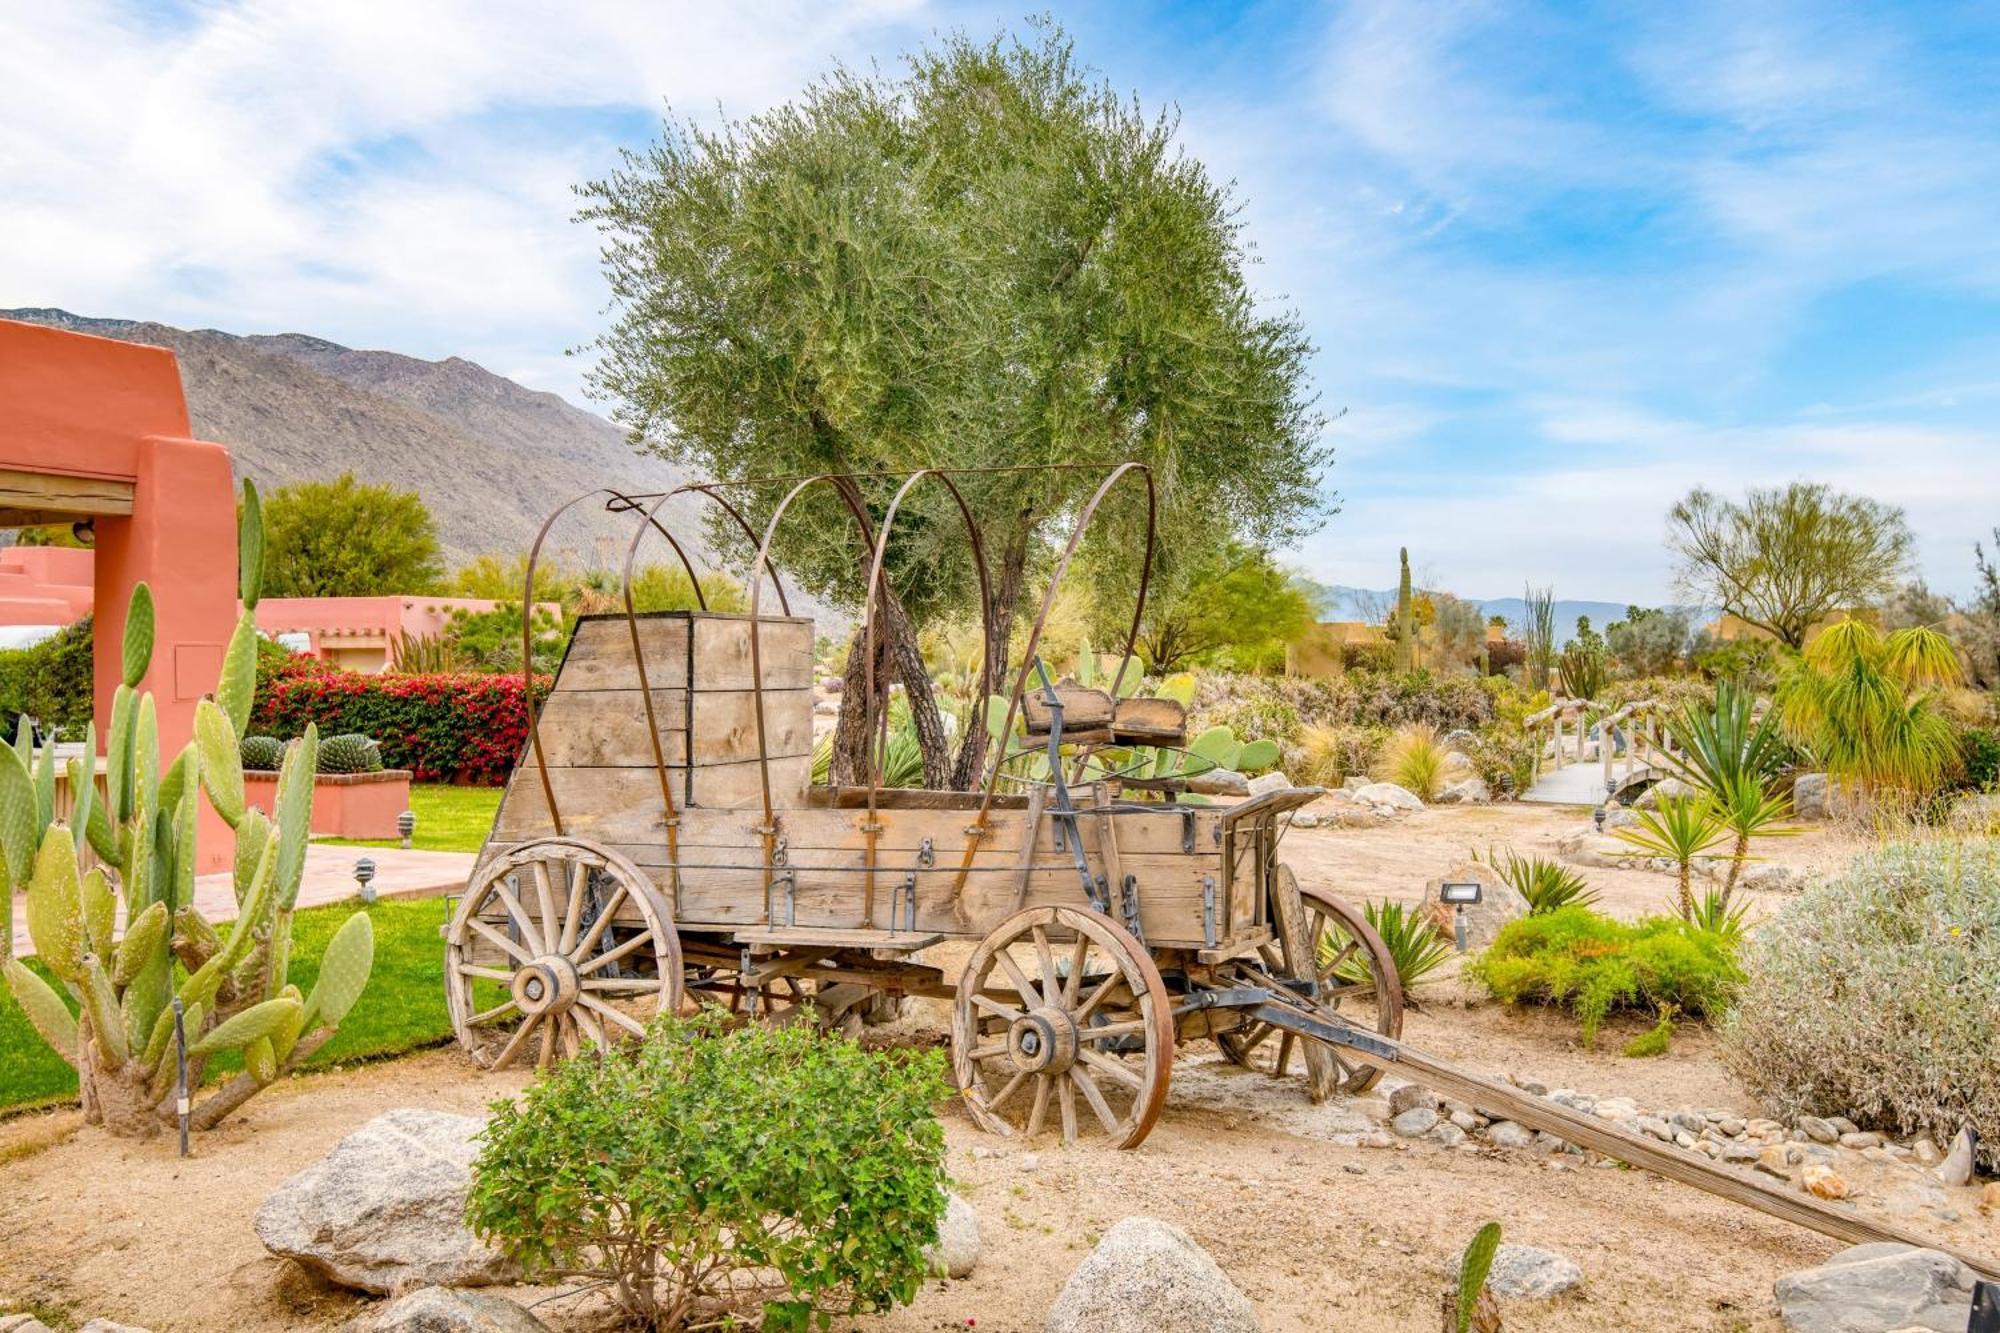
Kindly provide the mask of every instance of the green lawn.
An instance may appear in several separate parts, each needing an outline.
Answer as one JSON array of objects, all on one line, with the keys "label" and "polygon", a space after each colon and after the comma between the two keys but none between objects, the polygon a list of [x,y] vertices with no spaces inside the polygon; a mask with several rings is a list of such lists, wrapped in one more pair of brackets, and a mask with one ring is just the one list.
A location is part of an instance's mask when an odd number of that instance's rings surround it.
[{"label": "green lawn", "polygon": [[[477,787],[442,784],[411,784],[411,809],[417,819],[411,845],[419,850],[479,852],[492,827],[502,791],[496,787]],[[398,847],[399,840],[323,839],[328,844],[379,847]]]},{"label": "green lawn", "polygon": [[[395,1053],[436,1042],[451,1035],[442,985],[443,944],[440,929],[448,920],[448,901],[442,897],[410,900],[380,900],[368,908],[375,930],[375,962],[367,988],[333,1040],[314,1055],[309,1067]],[[74,1071],[41,1041],[10,994],[0,986],[0,1110],[73,1100],[78,1089]],[[316,978],[319,960],[334,931],[358,908],[349,902],[304,910],[295,916],[291,979],[308,992]],[[218,1062],[209,1068],[213,1078],[230,1071]]]}]

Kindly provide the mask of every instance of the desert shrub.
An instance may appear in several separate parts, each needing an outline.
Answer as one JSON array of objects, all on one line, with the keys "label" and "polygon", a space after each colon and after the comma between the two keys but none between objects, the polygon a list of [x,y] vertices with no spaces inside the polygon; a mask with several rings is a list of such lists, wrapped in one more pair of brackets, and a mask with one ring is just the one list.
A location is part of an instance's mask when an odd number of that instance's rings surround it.
[{"label": "desert shrub", "polygon": [[1490,675],[1502,676],[1521,667],[1527,660],[1527,645],[1519,639],[1508,638],[1487,643],[1487,670]]},{"label": "desert shrub", "polygon": [[1341,651],[1343,669],[1349,671],[1364,671],[1385,672],[1392,669],[1394,661],[1394,645],[1387,643],[1357,643],[1343,645]]},{"label": "desert shrub", "polygon": [[[1364,919],[1375,929],[1390,954],[1406,996],[1416,982],[1448,960],[1454,953],[1452,941],[1434,920],[1419,909],[1385,899],[1363,904]],[[1336,979],[1349,984],[1366,984],[1372,980],[1372,965],[1365,951],[1356,949],[1335,971]],[[1348,943],[1345,933],[1333,930],[1318,944],[1324,960],[1339,954]]]},{"label": "desert shrub", "polygon": [[2000,841],[1932,839],[1890,845],[1857,858],[1842,875],[1809,888],[1759,931],[1745,953],[1746,984],[1725,1032],[1723,1059],[1752,1092],[1779,1114],[1838,1114],[1903,1135],[1927,1134],[1942,1143],[1969,1125],[1982,1137],[1982,1158],[1989,1169],[2000,1167],[2000,896]]},{"label": "desert shrub", "polygon": [[[284,740],[301,735],[310,722],[324,735],[353,733],[375,739],[384,766],[410,770],[417,781],[496,785],[505,781],[527,742],[527,719],[523,684],[520,676],[456,673],[429,675],[367,675],[323,667],[291,666],[275,674],[256,697],[251,729]],[[537,680],[538,695],[549,687],[546,678]]]},{"label": "desert shrub", "polygon": [[766,1330],[795,1329],[913,1299],[925,1273],[924,1247],[935,1241],[944,1206],[944,1134],[932,1106],[950,1090],[939,1051],[872,1052],[803,1027],[727,1029],[723,1015],[658,1022],[645,1041],[612,1047],[598,1058],[565,1062],[514,1100],[497,1101],[473,1170],[467,1217],[474,1231],[518,1258],[532,1275],[596,1277],[609,1283],[626,1311],[661,1328],[720,1324],[738,1303],[759,1302]]},{"label": "desert shrub", "polygon": [[1445,773],[1447,750],[1435,728],[1422,724],[1408,724],[1392,734],[1382,748],[1374,772],[1379,779],[1399,785],[1427,802],[1434,800]]},{"label": "desert shrub", "polygon": [[1381,730],[1329,723],[1309,723],[1301,729],[1296,744],[1285,756],[1285,770],[1297,783],[1337,788],[1348,776],[1367,773],[1374,765],[1385,737]]},{"label": "desert shrub", "polygon": [[1969,787],[1980,790],[1988,790],[2000,786],[2000,733],[1984,728],[1970,728],[1961,734],[1964,779]]},{"label": "desert shrub", "polygon": [[1624,923],[1579,904],[1508,922],[1491,946],[1472,961],[1467,973],[1504,1003],[1548,1003],[1568,1009],[1579,1020],[1585,1045],[1592,1045],[1603,1018],[1616,1008],[1700,1017],[1721,1015],[1742,979],[1733,947],[1725,936],[1693,928],[1672,917],[1651,917],[1636,923]]},{"label": "desert shrub", "polygon": [[45,737],[80,740],[93,715],[93,619],[87,615],[39,643],[24,649],[0,650],[0,727],[11,738],[23,713],[37,720]]}]

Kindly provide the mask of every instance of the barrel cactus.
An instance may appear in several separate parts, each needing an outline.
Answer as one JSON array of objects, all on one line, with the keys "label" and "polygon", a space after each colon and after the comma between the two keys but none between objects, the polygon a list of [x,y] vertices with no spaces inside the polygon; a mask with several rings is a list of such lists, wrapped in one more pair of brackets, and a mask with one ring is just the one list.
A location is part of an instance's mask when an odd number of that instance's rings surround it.
[{"label": "barrel cactus", "polygon": [[268,736],[247,736],[240,742],[239,750],[242,767],[249,772],[276,772],[280,767],[285,751],[284,743],[276,738]]},{"label": "barrel cactus", "polygon": [[[373,957],[372,926],[359,912],[333,936],[310,994],[287,980],[293,910],[303,877],[318,745],[314,728],[282,757],[270,816],[244,799],[245,745],[238,740],[254,692],[255,608],[262,564],[262,525],[255,489],[246,481],[240,535],[242,614],[227,649],[217,690],[197,705],[194,739],[162,770],[155,702],[138,688],[153,655],[153,599],[143,583],[135,591],[126,621],[122,675],[108,719],[102,794],[78,758],[70,761],[76,803],[68,826],[53,818],[54,750],[35,750],[25,729],[0,755],[0,974],[43,1039],[77,1069],[86,1119],[123,1135],[149,1134],[177,1117],[174,1001],[182,1010],[191,1091],[211,1058],[237,1052],[245,1071],[191,1108],[191,1125],[208,1129],[329,1040],[365,987]],[[235,920],[218,928],[194,903],[198,803],[204,797],[234,832]],[[11,893],[25,885],[27,925],[42,964],[71,995],[77,1011],[42,977],[11,956]],[[96,754],[95,725],[87,731],[85,755]],[[83,868],[86,845],[101,864]]]},{"label": "barrel cactus", "polygon": [[380,771],[383,767],[377,743],[365,735],[351,733],[336,735],[326,739],[318,749],[318,772],[326,774],[354,774]]}]

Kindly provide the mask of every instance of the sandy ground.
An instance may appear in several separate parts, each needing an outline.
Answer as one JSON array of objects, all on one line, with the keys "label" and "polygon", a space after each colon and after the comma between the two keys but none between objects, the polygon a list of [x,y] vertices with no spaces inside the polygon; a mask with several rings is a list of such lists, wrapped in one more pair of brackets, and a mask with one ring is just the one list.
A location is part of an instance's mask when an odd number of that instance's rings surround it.
[{"label": "sandy ground", "polygon": [[[969,1326],[1006,1333],[1038,1331],[1059,1288],[1104,1230],[1124,1216],[1145,1213],[1184,1226],[1247,1293],[1267,1330],[1432,1330],[1448,1264],[1480,1223],[1499,1218],[1509,1240],[1555,1248],[1582,1266],[1585,1285],[1550,1305],[1508,1306],[1508,1327],[1539,1330],[1778,1330],[1773,1279],[1827,1257],[1839,1244],[1647,1173],[1422,1140],[1384,1149],[1349,1145],[1355,1131],[1372,1127],[1351,1102],[1308,1105],[1297,1083],[1236,1070],[1195,1044],[1177,1062],[1168,1108],[1149,1140],[1133,1153],[1045,1142],[1030,1154],[982,1135],[955,1104],[945,1108],[952,1177],[981,1216],[985,1256],[969,1280],[927,1283],[914,1306],[836,1325],[872,1333],[916,1333]],[[265,1253],[250,1226],[265,1194],[374,1114],[404,1104],[472,1112],[524,1085],[524,1074],[481,1075],[446,1048],[383,1064],[293,1080],[262,1097],[183,1162],[167,1139],[131,1144],[79,1129],[74,1111],[0,1122],[0,1310],[29,1306],[76,1321],[100,1315],[165,1332],[227,1328],[243,1333],[335,1327],[366,1304]],[[1477,1070],[1638,1099],[1643,1106],[1754,1109],[1715,1062],[1706,1033],[1684,1029],[1669,1057],[1636,1062],[1615,1054],[1637,1022],[1610,1025],[1596,1050],[1584,1050],[1562,1016],[1478,1004],[1447,978],[1409,1015],[1405,1039]],[[1543,807],[1429,811],[1376,831],[1294,830],[1283,851],[1303,872],[1352,896],[1409,898],[1471,848],[1508,843],[1522,851],[1545,850],[1582,815]],[[1871,1191],[1859,1204],[1980,1254],[2000,1255],[2000,1223],[1960,1200],[1957,1221],[1911,1215]],[[1649,872],[1595,870],[1589,877],[1621,915],[1657,910],[1672,882]],[[602,1300],[535,1289],[508,1293],[525,1302],[556,1294],[535,1312],[560,1331],[609,1327]],[[1786,863],[1827,870],[1853,850],[1839,834],[1815,833],[1780,845]]]}]

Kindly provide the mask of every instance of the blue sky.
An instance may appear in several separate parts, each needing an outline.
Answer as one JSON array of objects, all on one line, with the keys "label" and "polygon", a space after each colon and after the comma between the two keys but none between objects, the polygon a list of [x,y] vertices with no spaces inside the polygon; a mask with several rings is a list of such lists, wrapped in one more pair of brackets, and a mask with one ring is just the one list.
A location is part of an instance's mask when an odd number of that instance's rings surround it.
[{"label": "blue sky", "polygon": [[[1471,596],[1509,596],[1530,580],[1572,597],[1656,601],[1672,596],[1662,514],[1686,488],[1821,478],[1907,507],[1934,587],[1965,591],[1977,541],[2000,513],[2000,18],[1990,5],[1789,5],[1095,4],[1057,9],[1088,62],[1150,106],[1177,106],[1187,148],[1239,187],[1264,298],[1299,309],[1320,348],[1314,372],[1339,456],[1326,481],[1343,510],[1292,556],[1321,581],[1384,587],[1403,543],[1426,578]],[[688,115],[749,114],[786,98],[833,61],[888,61],[942,27],[988,32],[1023,10],[911,0],[714,4],[387,2],[141,5],[0,0],[0,306],[36,305],[248,332],[294,330],[426,356],[464,355],[516,379],[576,396],[583,366],[567,354],[600,328],[604,298],[591,234],[570,222],[570,189],[652,135],[663,99]]]}]

